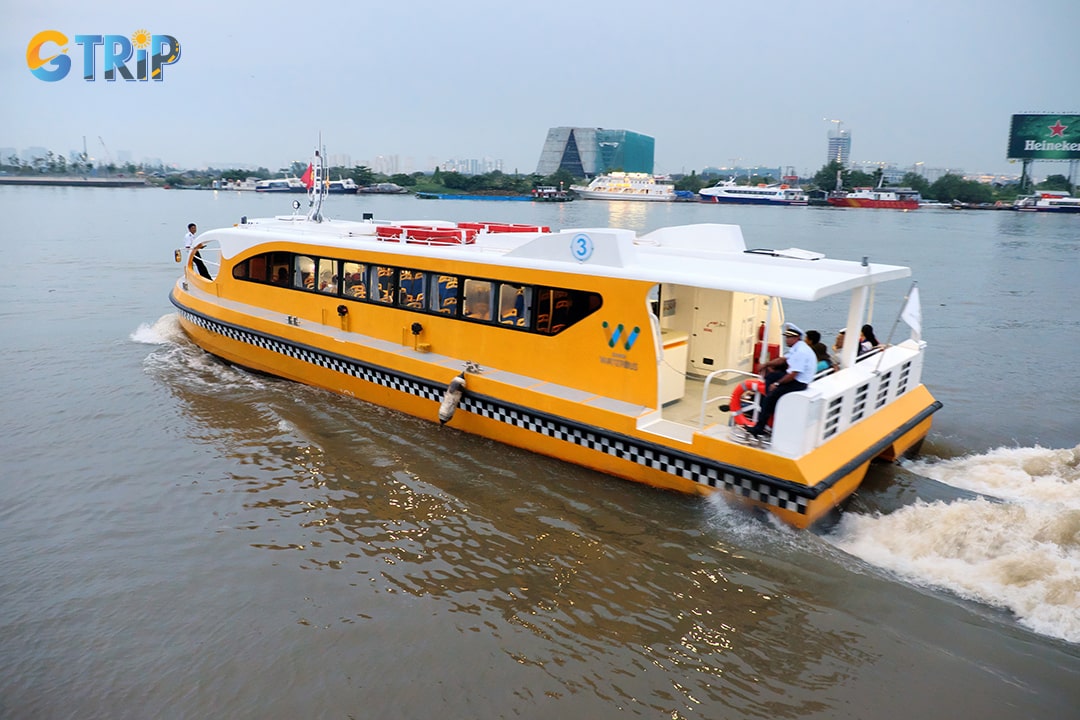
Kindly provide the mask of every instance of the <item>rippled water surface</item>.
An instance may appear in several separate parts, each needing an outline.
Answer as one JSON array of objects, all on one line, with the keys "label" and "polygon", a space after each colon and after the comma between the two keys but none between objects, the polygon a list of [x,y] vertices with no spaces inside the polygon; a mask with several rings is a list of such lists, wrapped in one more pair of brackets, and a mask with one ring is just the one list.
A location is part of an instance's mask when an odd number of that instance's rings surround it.
[{"label": "rippled water surface", "polygon": [[[202,192],[2,187],[8,272],[0,275],[0,327],[4,350],[0,436],[5,472],[0,484],[0,639],[0,718],[264,717],[747,718],[1067,718],[1080,704],[1080,395],[1070,380],[1080,346],[1080,218],[991,212],[831,210],[575,202],[568,205],[335,197],[331,215],[542,222],[559,228],[616,225],[642,230],[690,222],[738,222],[752,247],[798,247],[912,267],[921,289],[928,358],[924,380],[944,404],[920,460],[875,468],[842,514],[813,532],[800,532],[729,509],[720,498],[696,499],[645,488],[322,391],[236,370],[206,355],[181,335],[166,296],[178,270],[171,257],[190,220],[204,229],[289,210],[279,197]],[[876,298],[875,325],[886,336],[907,285],[902,282]],[[828,334],[844,312],[798,319]]]}]

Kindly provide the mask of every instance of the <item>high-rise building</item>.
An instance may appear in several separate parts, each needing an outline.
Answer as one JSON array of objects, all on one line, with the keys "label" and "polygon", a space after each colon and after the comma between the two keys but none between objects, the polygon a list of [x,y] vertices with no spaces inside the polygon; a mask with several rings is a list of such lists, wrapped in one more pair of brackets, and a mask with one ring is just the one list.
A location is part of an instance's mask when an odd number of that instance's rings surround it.
[{"label": "high-rise building", "polygon": [[828,152],[826,164],[836,161],[846,168],[850,161],[851,143],[851,138],[850,131],[842,129],[833,129],[828,134]]},{"label": "high-rise building", "polygon": [[633,172],[653,173],[655,140],[649,136],[626,130],[616,130],[600,128],[558,127],[549,129],[536,170],[539,175],[549,175],[564,168],[575,177],[593,176],[614,170]]}]

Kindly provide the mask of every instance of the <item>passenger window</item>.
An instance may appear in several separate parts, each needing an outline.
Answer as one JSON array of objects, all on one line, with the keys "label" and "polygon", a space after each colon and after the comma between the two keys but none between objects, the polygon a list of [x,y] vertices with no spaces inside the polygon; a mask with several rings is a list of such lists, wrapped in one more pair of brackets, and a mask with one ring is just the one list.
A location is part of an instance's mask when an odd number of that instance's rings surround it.
[{"label": "passenger window", "polygon": [[464,313],[466,317],[478,320],[491,321],[492,296],[492,284],[486,281],[466,279],[464,283]]},{"label": "passenger window", "polygon": [[357,299],[367,299],[367,286],[365,282],[365,265],[353,262],[343,262],[342,269],[343,288],[345,296]]},{"label": "passenger window", "polygon": [[431,285],[429,293],[429,309],[437,313],[454,316],[458,315],[459,297],[459,279],[455,276],[430,274]]},{"label": "passenger window", "polygon": [[543,288],[538,291],[536,307],[536,331],[543,334],[556,334],[580,321],[603,306],[600,294],[584,291]]},{"label": "passenger window", "polygon": [[529,327],[532,311],[532,305],[531,301],[532,289],[524,286],[502,283],[499,287],[499,323],[519,327]]},{"label": "passenger window", "polygon": [[340,280],[337,267],[338,260],[322,258],[318,260],[317,285],[319,292],[330,294],[336,294],[339,292]]},{"label": "passenger window", "polygon": [[425,272],[402,269],[399,273],[398,296],[398,305],[402,307],[424,309]]},{"label": "passenger window", "polygon": [[371,299],[384,304],[393,304],[395,296],[394,287],[396,271],[394,267],[378,266],[370,267],[372,279],[368,286],[371,288]]},{"label": "passenger window", "polygon": [[297,255],[295,261],[296,272],[293,281],[293,286],[297,288],[311,290],[315,288],[315,261],[310,257]]}]

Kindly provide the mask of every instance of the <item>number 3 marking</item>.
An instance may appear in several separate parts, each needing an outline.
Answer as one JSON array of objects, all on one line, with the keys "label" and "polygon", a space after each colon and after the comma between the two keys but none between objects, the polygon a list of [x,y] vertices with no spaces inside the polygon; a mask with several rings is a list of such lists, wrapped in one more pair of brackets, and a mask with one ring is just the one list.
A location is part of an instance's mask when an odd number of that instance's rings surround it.
[{"label": "number 3 marking", "polygon": [[572,239],[571,244],[571,250],[572,254],[578,261],[583,262],[588,260],[592,255],[594,248],[593,242],[589,236],[585,234],[579,234]]}]

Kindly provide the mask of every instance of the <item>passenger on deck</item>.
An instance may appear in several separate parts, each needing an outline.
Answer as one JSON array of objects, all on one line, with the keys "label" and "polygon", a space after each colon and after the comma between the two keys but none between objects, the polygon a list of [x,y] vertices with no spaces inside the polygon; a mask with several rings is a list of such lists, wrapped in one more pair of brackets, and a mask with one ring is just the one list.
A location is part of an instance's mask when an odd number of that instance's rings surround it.
[{"label": "passenger on deck", "polygon": [[770,382],[768,378],[776,376],[771,373],[767,376],[766,394],[756,423],[748,432],[758,439],[764,432],[775,411],[777,403],[782,396],[789,393],[804,390],[813,379],[817,361],[814,353],[802,339],[803,331],[789,322],[783,332],[789,349],[785,358],[787,363],[786,372]]},{"label": "passenger on deck", "polygon": [[871,325],[867,324],[861,328],[860,339],[859,354],[863,355],[867,354],[880,347],[880,344],[875,335]]},{"label": "passenger on deck", "polygon": [[806,332],[806,342],[814,352],[818,361],[816,372],[819,373],[834,367],[834,362],[830,356],[827,348],[821,340],[820,332],[816,330],[810,330]]},{"label": "passenger on deck", "polygon": [[846,332],[846,328],[841,328],[837,333],[835,340],[834,339],[833,351],[839,355],[843,347]]}]

